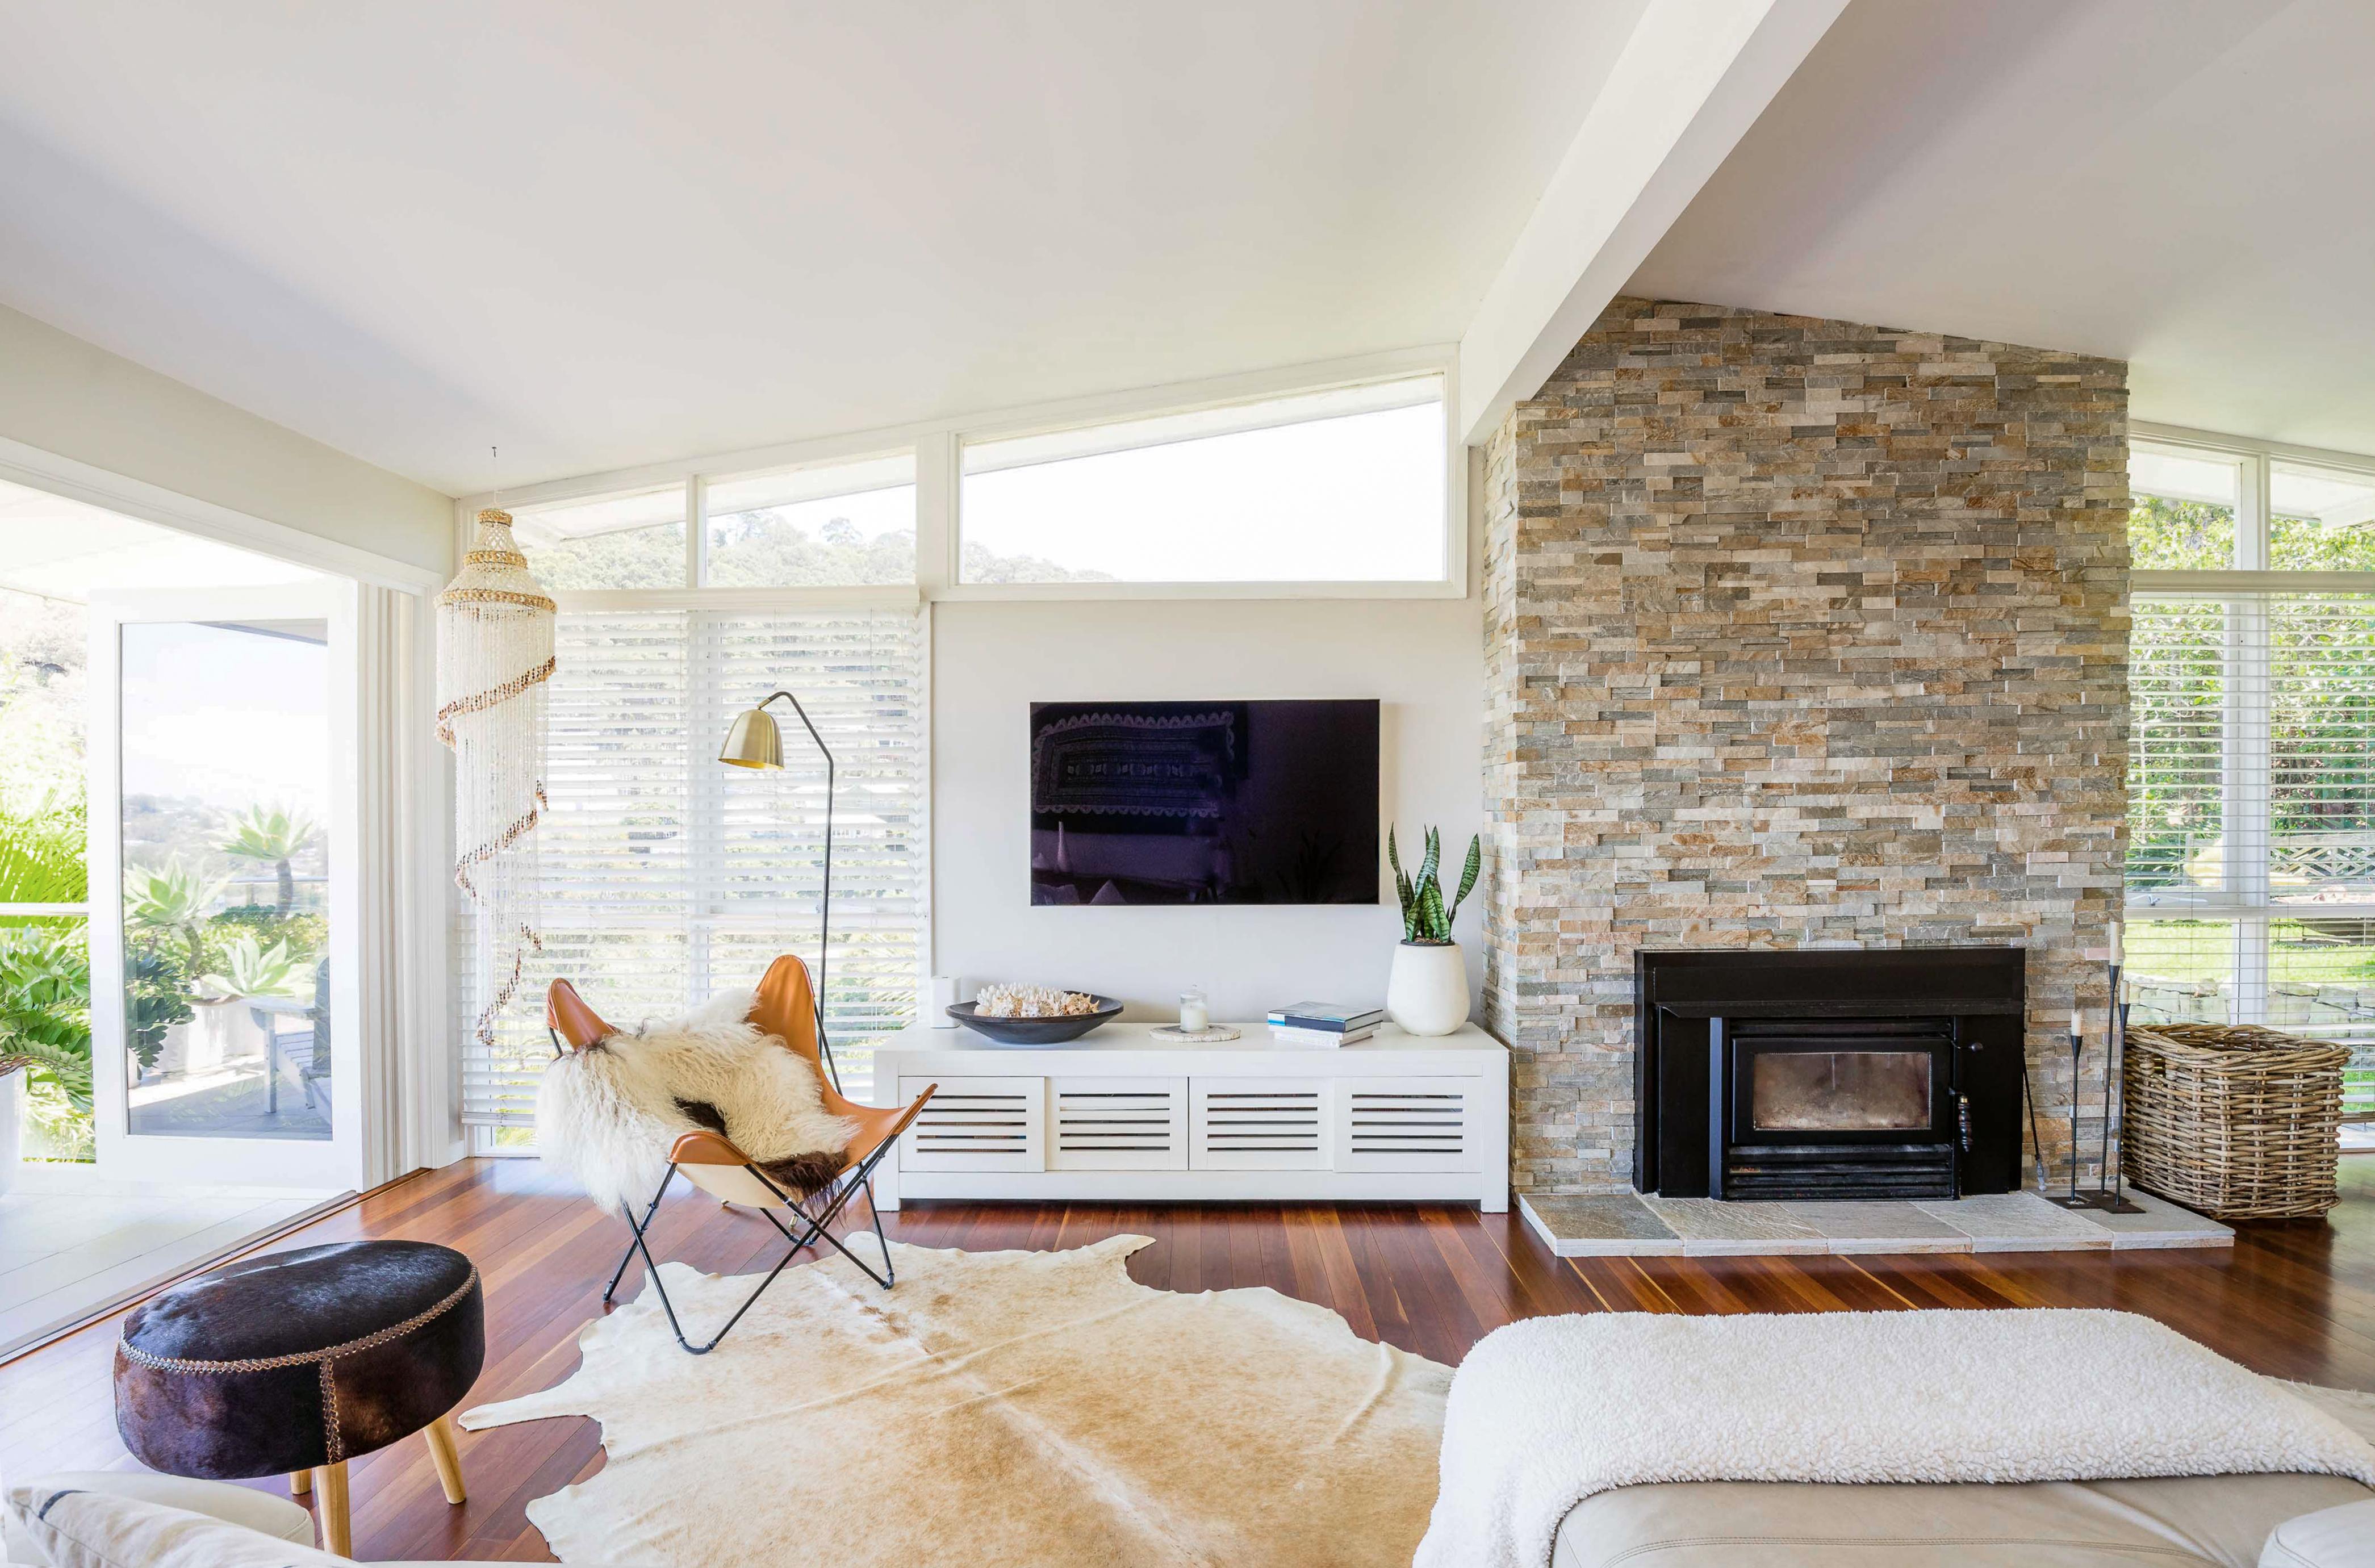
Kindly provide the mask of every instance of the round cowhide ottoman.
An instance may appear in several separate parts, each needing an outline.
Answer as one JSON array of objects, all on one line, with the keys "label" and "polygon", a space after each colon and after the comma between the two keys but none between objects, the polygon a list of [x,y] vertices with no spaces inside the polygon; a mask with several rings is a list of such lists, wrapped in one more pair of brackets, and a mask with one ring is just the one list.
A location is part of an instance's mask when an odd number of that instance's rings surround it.
[{"label": "round cowhide ottoman", "polygon": [[186,1281],[147,1302],[125,1320],[113,1372],[117,1427],[131,1454],[155,1470],[195,1479],[235,1480],[287,1472],[296,1493],[320,1480],[318,1515],[328,1550],[349,1553],[346,1462],[419,1432],[426,1437],[449,1503],[466,1500],[448,1414],[462,1401],[484,1364],[484,1308],[479,1272],[463,1253],[426,1243],[384,1241],[334,1244],[257,1256]]}]

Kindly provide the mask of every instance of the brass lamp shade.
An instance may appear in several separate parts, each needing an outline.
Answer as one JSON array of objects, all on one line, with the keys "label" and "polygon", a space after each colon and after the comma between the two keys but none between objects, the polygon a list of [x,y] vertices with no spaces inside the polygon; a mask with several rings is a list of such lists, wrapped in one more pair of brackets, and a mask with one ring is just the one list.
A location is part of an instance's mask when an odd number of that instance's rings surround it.
[{"label": "brass lamp shade", "polygon": [[718,760],[723,763],[754,769],[779,769],[784,765],[779,728],[774,718],[761,708],[751,708],[736,715]]}]

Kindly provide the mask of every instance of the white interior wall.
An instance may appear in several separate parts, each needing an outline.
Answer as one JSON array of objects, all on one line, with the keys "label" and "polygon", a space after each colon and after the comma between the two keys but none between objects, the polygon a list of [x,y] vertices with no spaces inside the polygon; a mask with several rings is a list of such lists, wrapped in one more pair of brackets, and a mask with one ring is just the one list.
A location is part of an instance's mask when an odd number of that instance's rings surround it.
[{"label": "white interior wall", "polygon": [[[1029,902],[1028,705],[1034,701],[1186,701],[1277,698],[1380,699],[1380,813],[1414,844],[1424,825],[1439,825],[1453,867],[1482,823],[1483,635],[1481,599],[1460,600],[940,603],[932,608],[933,971],[974,980],[1056,984],[1120,996],[1136,1018],[1170,1015],[1183,987],[1208,990],[1215,1020],[1258,1021],[1266,1008],[1306,998],[1380,1005],[1400,925],[1389,877],[1380,863],[1379,902],[1372,906],[1033,907]],[[1472,897],[1457,922],[1473,990],[1481,982],[1481,898]]]}]

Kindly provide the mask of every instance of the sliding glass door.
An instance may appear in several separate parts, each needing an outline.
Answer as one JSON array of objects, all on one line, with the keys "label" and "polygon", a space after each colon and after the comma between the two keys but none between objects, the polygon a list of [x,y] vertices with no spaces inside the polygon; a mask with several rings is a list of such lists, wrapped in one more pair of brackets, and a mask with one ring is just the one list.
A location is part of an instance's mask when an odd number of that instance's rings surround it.
[{"label": "sliding glass door", "polygon": [[94,596],[91,606],[90,877],[94,1095],[101,1173],[133,1179],[329,1187],[359,1185],[362,1125],[356,1031],[353,588],[326,582],[290,587]]}]

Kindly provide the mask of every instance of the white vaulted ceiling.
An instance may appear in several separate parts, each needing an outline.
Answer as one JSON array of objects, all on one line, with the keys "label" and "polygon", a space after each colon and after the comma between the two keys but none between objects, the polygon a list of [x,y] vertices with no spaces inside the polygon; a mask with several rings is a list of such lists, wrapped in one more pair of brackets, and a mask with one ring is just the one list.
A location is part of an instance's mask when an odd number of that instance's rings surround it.
[{"label": "white vaulted ceiling", "polygon": [[434,0],[400,5],[168,6],[144,0],[0,1],[0,301],[321,441],[453,493],[484,487],[490,442],[514,482],[1125,388],[1457,339],[1532,209],[1644,0],[1280,0],[660,5],[654,0]]},{"label": "white vaulted ceiling", "polygon": [[2375,453],[2375,4],[2358,0],[1010,0],[668,6],[654,0],[426,0],[410,5],[168,6],[143,0],[0,0],[0,301],[235,405],[452,494],[486,489],[494,442],[511,485],[1108,392],[1456,341],[1479,420],[1531,386],[1613,289],[2092,351],[2131,359],[2138,418]]},{"label": "white vaulted ceiling", "polygon": [[2133,412],[2140,419],[2375,454],[2375,4],[2344,0],[1854,0],[1633,277],[1632,292],[2097,352],[2132,360]]}]

